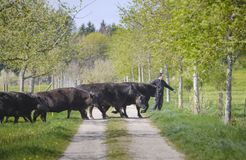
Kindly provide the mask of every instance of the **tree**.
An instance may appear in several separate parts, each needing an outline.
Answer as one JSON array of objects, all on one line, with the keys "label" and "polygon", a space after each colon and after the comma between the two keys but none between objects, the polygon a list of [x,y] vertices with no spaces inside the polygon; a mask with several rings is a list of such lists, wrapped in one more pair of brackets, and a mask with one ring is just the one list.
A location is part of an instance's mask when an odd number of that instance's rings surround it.
[{"label": "tree", "polygon": [[[26,72],[34,73],[36,75],[28,76],[29,78],[36,77],[50,73],[51,69],[50,65],[44,65],[47,64],[56,64],[53,59],[49,58],[50,54],[50,51],[62,44],[62,42],[67,40],[68,34],[71,30],[71,24],[72,20],[68,14],[61,9],[57,10],[53,10],[47,5],[46,1],[19,1],[11,2],[13,1],[5,2],[7,7],[3,7],[0,12],[1,16],[1,25],[0,29],[2,46],[0,51],[1,55],[0,61],[10,68],[17,70],[19,70],[20,86],[20,91],[24,91],[24,81]],[[40,60],[46,60],[41,62]]]},{"label": "tree", "polygon": [[86,28],[84,24],[82,24],[79,29],[79,35],[82,36],[86,35]]},{"label": "tree", "polygon": [[90,22],[87,23],[86,31],[86,35],[90,34],[91,33],[95,32],[95,29],[94,24],[93,24]]},{"label": "tree", "polygon": [[104,19],[101,23],[100,27],[99,32],[106,35],[108,31],[107,32],[107,27],[105,21],[104,23]]}]

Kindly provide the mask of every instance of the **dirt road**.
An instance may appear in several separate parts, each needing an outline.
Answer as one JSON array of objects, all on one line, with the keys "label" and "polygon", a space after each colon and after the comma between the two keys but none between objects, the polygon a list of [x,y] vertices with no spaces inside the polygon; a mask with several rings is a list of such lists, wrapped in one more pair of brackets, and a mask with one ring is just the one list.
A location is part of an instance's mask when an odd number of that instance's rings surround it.
[{"label": "dirt road", "polygon": [[161,137],[159,133],[160,131],[155,127],[151,124],[150,120],[145,118],[141,119],[137,119],[137,113],[135,107],[131,106],[127,108],[128,117],[129,115],[130,119],[125,119],[127,123],[128,129],[128,133],[130,134],[131,138],[131,143],[129,146],[129,150],[131,157],[135,160],[180,160],[184,159],[184,155],[178,152],[172,147],[168,144],[168,142],[165,138]]},{"label": "dirt road", "polygon": [[[131,142],[127,147],[128,152],[132,160],[184,160],[184,155],[178,152],[172,147],[171,147],[166,139],[160,136],[158,129],[152,125],[149,119],[145,118],[141,119],[137,118],[136,108],[132,106],[127,108],[127,112],[130,118],[128,119],[124,119],[127,124],[127,128]],[[100,112],[96,108],[93,113],[95,120],[87,120],[83,122],[78,130],[78,132],[73,138],[71,143],[66,150],[60,160],[106,160],[106,145],[104,144],[105,140],[106,120],[102,120]]]},{"label": "dirt road", "polygon": [[104,143],[105,138],[104,134],[106,127],[106,120],[102,120],[101,117],[101,113],[96,109],[94,109],[93,114],[95,118],[95,120],[84,120],[83,122],[80,126],[77,133],[73,138],[70,144],[64,153],[60,160],[106,160],[106,146]]}]

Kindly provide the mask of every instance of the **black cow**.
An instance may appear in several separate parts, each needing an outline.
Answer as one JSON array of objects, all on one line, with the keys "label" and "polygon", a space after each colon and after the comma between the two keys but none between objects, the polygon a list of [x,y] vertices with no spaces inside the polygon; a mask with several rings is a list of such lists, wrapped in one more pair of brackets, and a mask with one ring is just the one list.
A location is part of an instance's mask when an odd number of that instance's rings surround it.
[{"label": "black cow", "polygon": [[[102,113],[102,117],[105,119],[107,116],[104,110],[105,106],[110,106],[110,104],[104,100],[105,99],[101,96],[99,95],[102,95],[104,88],[105,90],[105,85],[109,84],[107,83],[96,83],[92,84],[83,84],[76,86],[76,88],[85,90],[89,92],[93,92],[94,96],[95,94],[96,100],[97,103],[95,103],[89,107],[89,114],[90,118],[92,118],[93,120],[92,110],[94,106],[98,107],[98,108],[101,112]],[[67,114],[67,118],[70,118],[71,110],[68,110]]]},{"label": "black cow", "polygon": [[28,119],[31,123],[32,122],[31,113],[34,109],[36,109],[38,102],[37,98],[31,95],[32,94],[17,92],[0,92],[0,118],[1,124],[5,115],[6,117],[13,116],[15,117],[14,123],[17,123],[20,116],[21,116]]},{"label": "black cow", "polygon": [[[103,118],[106,118],[106,112],[110,106],[112,106],[120,113],[121,117],[127,117],[127,115],[123,113],[121,109],[124,109],[124,106],[132,104],[136,104],[140,110],[140,108],[142,108],[146,109],[147,105],[148,105],[145,96],[138,92],[134,86],[130,84],[118,83],[98,83],[94,84],[90,84],[80,85],[76,87],[79,88],[89,90],[93,90],[97,95],[97,100],[99,109],[102,113],[103,114]],[[90,115],[92,118],[92,113],[93,105],[90,109]],[[138,117],[141,117],[140,113]]]},{"label": "black cow", "polygon": [[[148,102],[150,98],[150,97],[154,97],[156,92],[156,87],[154,85],[142,83],[130,82],[124,82],[123,84],[129,85],[133,86],[135,90],[136,90],[146,98],[143,100],[147,101],[145,102],[147,106],[144,110],[141,111],[141,113],[145,113],[147,110],[149,106]],[[138,114],[138,116],[141,118],[142,117],[140,113],[140,108],[136,105],[137,110]],[[128,117],[126,111],[126,106],[123,107],[125,116]],[[133,101],[129,99],[129,103],[127,104],[136,104],[134,103],[133,102]],[[117,111],[113,111],[113,113],[118,113]]]},{"label": "black cow", "polygon": [[[133,85],[135,88],[137,90],[143,95],[145,96],[147,101],[151,100],[150,99],[150,97],[155,97],[156,91],[156,86],[155,86],[151,84],[142,83],[130,82],[124,82],[127,84]],[[149,107],[149,103],[145,109],[141,111],[141,113],[145,113]]]},{"label": "black cow", "polygon": [[49,112],[61,112],[67,110],[78,110],[80,113],[82,118],[84,119],[88,119],[86,111],[87,106],[91,105],[93,103],[94,97],[92,94],[84,90],[75,88],[61,88],[53,90],[44,92],[39,92],[34,95],[40,99],[40,103],[37,107],[37,109],[34,113],[34,121],[36,121],[36,119],[40,114],[42,119],[45,123],[46,119],[46,113]]}]

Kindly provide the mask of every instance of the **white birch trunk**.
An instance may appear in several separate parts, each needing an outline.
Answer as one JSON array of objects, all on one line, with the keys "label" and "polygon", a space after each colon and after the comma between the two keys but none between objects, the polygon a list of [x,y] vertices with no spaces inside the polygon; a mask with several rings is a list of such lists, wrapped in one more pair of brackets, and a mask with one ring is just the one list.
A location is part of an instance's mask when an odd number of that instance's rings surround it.
[{"label": "white birch trunk", "polygon": [[148,54],[148,80],[150,83],[151,79],[151,56],[152,55]]},{"label": "white birch trunk", "polygon": [[194,97],[194,106],[193,110],[194,114],[199,114],[200,112],[200,106],[199,93],[198,78],[197,67],[196,65],[194,69],[195,69],[193,76],[193,81]]},{"label": "white birch trunk", "polygon": [[[170,82],[169,79],[168,68],[166,64],[164,64],[164,69],[166,80],[166,82],[169,86]],[[170,91],[167,87],[166,89],[166,96],[167,94],[166,101],[169,102],[170,102]]]},{"label": "white birch trunk", "polygon": [[141,82],[141,68],[139,63],[138,66],[138,82]]},{"label": "white birch trunk", "polygon": [[21,69],[21,71],[19,73],[19,90],[20,92],[24,92],[24,79],[25,73],[25,69]]},{"label": "white birch trunk", "polygon": [[134,74],[134,65],[131,66],[131,71],[132,81],[134,82],[135,81]]},{"label": "white birch trunk", "polygon": [[179,109],[183,109],[183,75],[182,77],[183,69],[182,60],[180,60],[179,65],[179,81],[178,96],[178,107]]},{"label": "white birch trunk", "polygon": [[33,93],[34,91],[34,87],[35,83],[33,82],[35,82],[35,78],[33,77],[31,77],[29,81],[29,92]]},{"label": "white birch trunk", "polygon": [[232,59],[232,55],[228,55],[227,58],[227,73],[226,88],[226,99],[225,112],[224,123],[227,124],[231,121],[231,104],[232,98],[231,93],[232,77],[232,66],[233,64]]},{"label": "white birch trunk", "polygon": [[55,89],[55,76],[53,74],[51,78],[52,78],[52,90]]},{"label": "white birch trunk", "polygon": [[141,82],[144,82],[144,68],[141,64]]}]

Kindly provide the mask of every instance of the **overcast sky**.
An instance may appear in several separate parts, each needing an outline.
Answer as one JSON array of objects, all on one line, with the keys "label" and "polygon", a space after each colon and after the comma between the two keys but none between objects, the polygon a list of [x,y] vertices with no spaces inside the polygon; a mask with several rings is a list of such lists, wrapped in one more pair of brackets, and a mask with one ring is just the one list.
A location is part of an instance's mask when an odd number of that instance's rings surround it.
[{"label": "overcast sky", "polygon": [[[113,23],[118,24],[120,20],[120,18],[118,8],[117,6],[125,6],[132,0],[97,0],[94,2],[94,0],[83,0],[83,5],[90,4],[87,8],[83,9],[76,17],[77,17],[75,20],[76,26],[78,29],[81,25],[83,23],[87,24],[90,20],[94,25],[95,23],[96,28],[98,29],[103,19],[106,23],[107,24],[111,24]],[[75,6],[79,4],[79,0],[64,0],[63,1],[72,6]],[[49,0],[49,2],[53,5],[58,1],[56,0]],[[91,4],[90,3],[92,2],[94,3]]]}]

